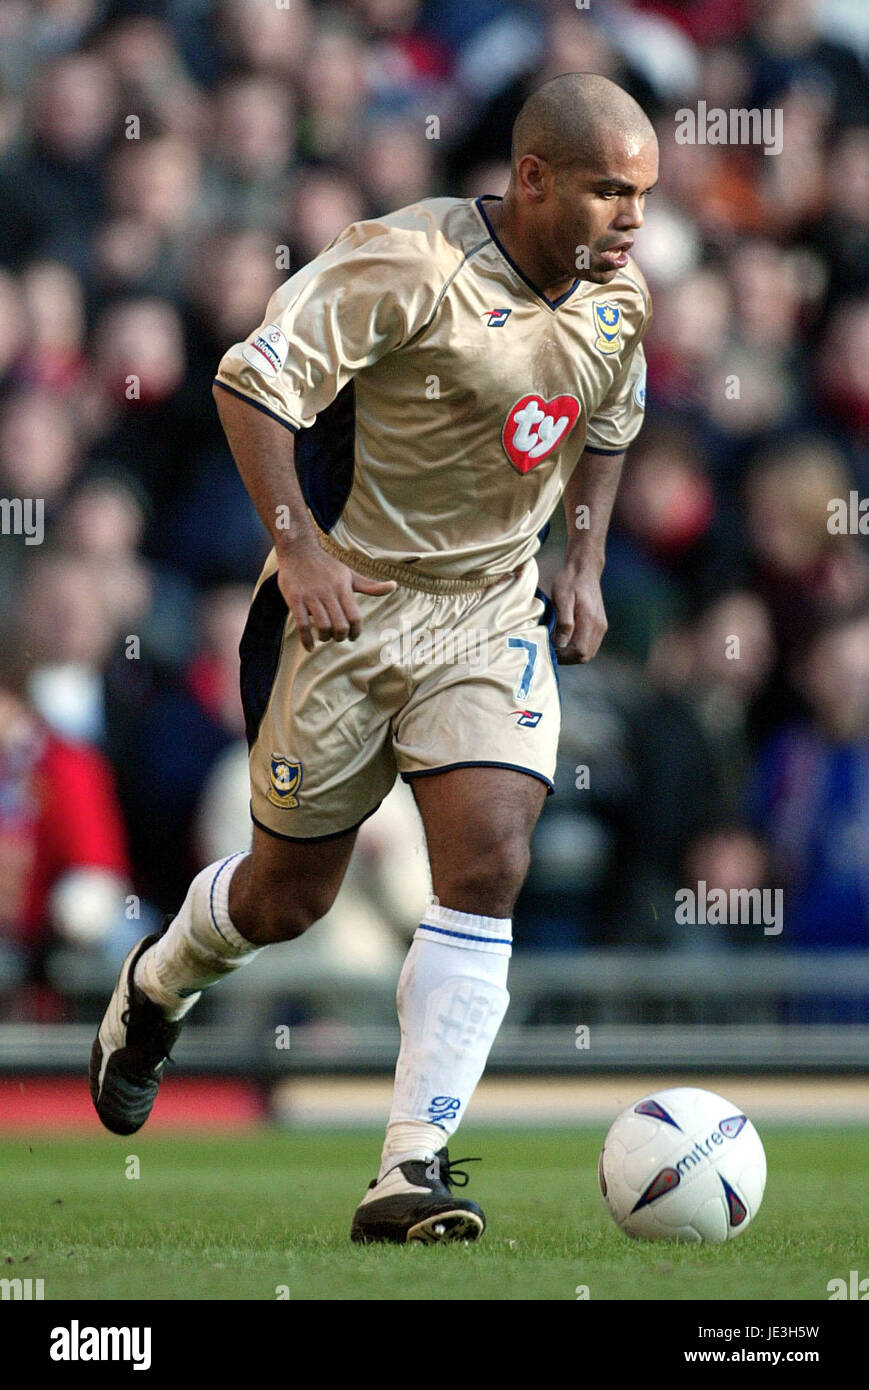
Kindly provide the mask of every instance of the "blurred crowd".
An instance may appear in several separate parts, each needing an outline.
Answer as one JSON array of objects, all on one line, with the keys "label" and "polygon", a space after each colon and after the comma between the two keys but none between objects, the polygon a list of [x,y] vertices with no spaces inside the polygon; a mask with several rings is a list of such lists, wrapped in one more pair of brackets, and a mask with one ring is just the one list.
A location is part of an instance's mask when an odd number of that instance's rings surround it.
[{"label": "blurred crowd", "polygon": [[[869,9],[849,0],[589,0],[343,0],[0,0],[0,497],[43,500],[44,542],[5,524],[0,546],[0,938],[8,975],[37,1011],[64,1010],[46,984],[44,958],[53,945],[115,951],[180,902],[193,871],[250,836],[236,647],[268,541],[237,475],[209,391],[219,357],[260,322],[271,292],[351,222],[430,196],[504,192],[511,122],[530,89],[564,70],[599,71],[630,89],[656,122],[662,170],[636,250],[653,295],[646,427],[630,453],[613,527],[604,582],[610,629],[600,658],[563,674],[564,727],[557,790],[542,815],[515,929],[519,945],[563,949],[601,943],[759,944],[758,928],[677,928],[673,893],[682,885],[783,888],[786,948],[853,948],[869,943],[869,555],[858,525],[830,529],[830,501],[869,496],[869,88]],[[322,939],[372,971],[393,963],[425,900],[425,865],[410,797],[401,789],[361,839],[350,888]],[[772,107],[783,112],[784,148],[676,143],[674,112],[702,100],[715,108]],[[540,556],[544,582],[558,565],[558,525]]]}]

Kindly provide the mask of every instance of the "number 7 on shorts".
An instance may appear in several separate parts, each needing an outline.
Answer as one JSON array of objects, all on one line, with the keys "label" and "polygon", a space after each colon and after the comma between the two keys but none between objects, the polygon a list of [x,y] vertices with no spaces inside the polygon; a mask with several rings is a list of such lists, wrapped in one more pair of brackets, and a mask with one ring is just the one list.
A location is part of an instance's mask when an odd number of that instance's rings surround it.
[{"label": "number 7 on shorts", "polygon": [[529,639],[510,637],[508,641],[508,646],[522,648],[527,652],[527,659],[518,685],[515,691],[515,698],[522,701],[528,697],[535,669],[538,653],[537,643]]}]

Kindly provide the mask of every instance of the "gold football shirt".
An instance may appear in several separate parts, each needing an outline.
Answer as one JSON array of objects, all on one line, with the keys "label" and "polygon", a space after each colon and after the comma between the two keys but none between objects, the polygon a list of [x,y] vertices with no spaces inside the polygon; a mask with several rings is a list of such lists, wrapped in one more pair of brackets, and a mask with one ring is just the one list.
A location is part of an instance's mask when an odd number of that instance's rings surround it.
[{"label": "gold football shirt", "polygon": [[532,555],[583,450],[621,453],[641,429],[645,399],[645,362],[641,341],[652,312],[645,280],[631,260],[606,286],[578,279],[558,301],[549,301],[515,265],[488,223],[484,199],[441,197],[347,227],[320,255],[288,279],[271,297],[262,326],[224,354],[215,380],[296,431],[296,464],[308,504],[319,525],[341,545],[381,560],[412,564],[437,577],[509,573]]}]

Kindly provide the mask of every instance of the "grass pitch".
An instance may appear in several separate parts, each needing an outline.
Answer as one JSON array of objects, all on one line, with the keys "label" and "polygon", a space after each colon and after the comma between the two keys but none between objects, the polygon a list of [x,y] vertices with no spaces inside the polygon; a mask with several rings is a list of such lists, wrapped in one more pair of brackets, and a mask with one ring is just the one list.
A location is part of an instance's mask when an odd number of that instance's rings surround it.
[{"label": "grass pitch", "polygon": [[763,1127],[770,1174],[759,1218],[741,1237],[725,1246],[640,1245],[625,1238],[612,1223],[598,1191],[596,1167],[602,1133],[474,1130],[471,1125],[451,1150],[481,1155],[466,1193],[484,1206],[490,1226],[479,1244],[436,1247],[353,1247],[347,1238],[352,1213],[376,1167],[381,1136],[356,1132],[285,1133],[267,1128],[239,1138],[207,1135],[59,1138],[41,1135],[0,1138],[0,1262],[5,1278],[43,1278],[45,1299],[275,1299],[286,1286],[292,1300],[572,1300],[584,1284],[592,1300],[781,1299],[828,1300],[827,1281],[856,1269],[869,1274],[866,1221],[869,1186],[869,1130]]}]

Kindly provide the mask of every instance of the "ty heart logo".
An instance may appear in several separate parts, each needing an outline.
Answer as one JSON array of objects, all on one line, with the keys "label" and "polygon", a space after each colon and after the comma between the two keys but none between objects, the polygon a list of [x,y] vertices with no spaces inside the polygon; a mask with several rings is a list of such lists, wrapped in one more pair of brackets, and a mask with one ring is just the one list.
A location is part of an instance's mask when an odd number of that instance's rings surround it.
[{"label": "ty heart logo", "polygon": [[522,474],[529,472],[557,448],[575,424],[580,412],[579,402],[570,395],[557,396],[548,402],[536,394],[530,394],[521,398],[509,411],[502,433],[503,446],[513,466]]}]

